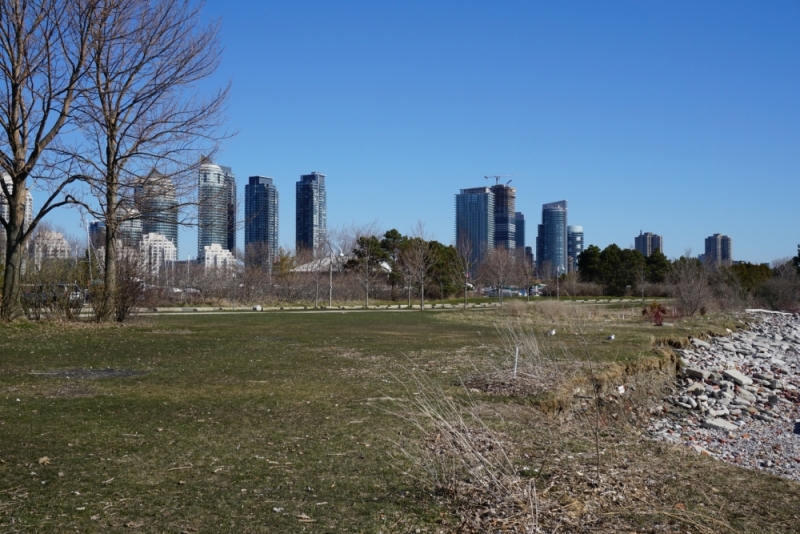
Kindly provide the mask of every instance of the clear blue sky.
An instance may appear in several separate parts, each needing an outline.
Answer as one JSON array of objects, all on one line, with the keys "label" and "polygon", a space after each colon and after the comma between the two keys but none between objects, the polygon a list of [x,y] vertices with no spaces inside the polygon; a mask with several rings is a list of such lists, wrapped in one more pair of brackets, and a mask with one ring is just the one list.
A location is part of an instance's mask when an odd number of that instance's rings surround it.
[{"label": "clear blue sky", "polygon": [[[223,62],[210,87],[232,81],[228,128],[239,133],[225,144],[217,162],[235,169],[241,199],[248,175],[274,176],[280,195],[280,243],[294,248],[294,185],[301,174],[316,170],[327,175],[329,227],[370,222],[406,233],[421,219],[434,238],[449,244],[454,239],[454,195],[459,189],[484,185],[483,175],[516,173],[517,207],[528,218],[527,245],[533,246],[542,203],[568,199],[570,223],[584,226],[587,244],[630,246],[640,229],[664,235],[667,256],[703,252],[703,238],[717,232],[732,236],[735,259],[762,262],[796,254],[800,231],[800,2],[704,2],[362,1],[208,1],[204,10],[208,18],[222,17]],[[188,228],[180,234],[180,257],[196,254],[196,232]]]}]

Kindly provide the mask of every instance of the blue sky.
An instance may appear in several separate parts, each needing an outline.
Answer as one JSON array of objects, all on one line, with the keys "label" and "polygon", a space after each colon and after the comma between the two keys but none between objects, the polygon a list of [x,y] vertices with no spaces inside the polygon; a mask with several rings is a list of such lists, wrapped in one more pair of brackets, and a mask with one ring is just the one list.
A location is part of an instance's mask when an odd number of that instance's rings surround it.
[{"label": "blue sky", "polygon": [[[588,244],[630,246],[640,230],[663,234],[667,256],[702,252],[704,237],[717,232],[732,236],[735,259],[763,262],[795,254],[800,235],[800,2],[613,2],[453,1],[274,2],[209,0],[203,10],[206,18],[222,18],[223,61],[207,89],[232,82],[227,125],[238,134],[225,143],[217,162],[234,168],[242,199],[247,176],[258,174],[274,177],[280,194],[280,243],[292,249],[294,244],[294,184],[301,174],[316,171],[327,174],[329,227],[370,222],[407,233],[420,219],[434,238],[449,244],[454,238],[454,195],[461,188],[484,185],[484,175],[516,174],[517,208],[528,220],[527,245],[533,246],[542,203],[568,199],[570,224],[583,225]],[[196,254],[196,231],[181,230],[179,257]],[[63,212],[54,218],[69,221],[76,216]]]}]

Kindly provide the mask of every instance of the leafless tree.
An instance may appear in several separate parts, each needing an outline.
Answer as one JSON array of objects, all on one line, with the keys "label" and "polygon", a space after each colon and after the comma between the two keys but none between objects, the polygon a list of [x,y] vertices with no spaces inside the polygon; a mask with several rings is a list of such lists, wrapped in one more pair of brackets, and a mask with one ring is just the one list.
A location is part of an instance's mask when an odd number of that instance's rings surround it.
[{"label": "leafless tree", "polygon": [[466,308],[468,301],[468,291],[470,283],[475,284],[478,271],[476,268],[477,262],[477,258],[473,244],[469,238],[464,235],[456,245],[457,254],[453,257],[454,263],[450,266],[453,273],[454,278],[463,279],[464,283],[464,308]]},{"label": "leafless tree", "polygon": [[770,309],[776,310],[797,311],[800,300],[800,277],[790,258],[783,258],[772,261],[773,276],[761,284],[756,290],[756,296],[760,303]]},{"label": "leafless tree", "polygon": [[365,300],[365,306],[369,307],[369,294],[373,287],[380,278],[388,274],[383,268],[382,263],[387,255],[380,245],[380,240],[377,236],[381,233],[377,231],[376,225],[373,223],[362,227],[352,226],[349,232],[349,249],[352,250],[353,256],[347,263],[346,267],[354,274],[364,292]]},{"label": "leafless tree", "polygon": [[[87,86],[76,110],[90,147],[82,153],[83,177],[100,204],[97,209],[87,203],[86,208],[106,223],[105,284],[107,293],[114,294],[119,227],[126,219],[141,216],[128,208],[143,200],[136,195],[164,196],[162,189],[171,188],[178,205],[188,205],[202,155],[215,150],[222,109],[227,95],[227,87],[205,98],[189,93],[194,84],[213,73],[220,61],[219,24],[201,26],[201,5],[192,6],[188,0],[105,0],[98,5],[96,21],[90,34]],[[103,318],[110,317],[111,307],[99,314]]]},{"label": "leafless tree", "polygon": [[[63,129],[70,122],[74,104],[84,80],[90,30],[94,25],[96,0],[3,0],[0,4],[0,172],[8,180],[0,179],[0,200],[7,208],[0,220],[5,236],[5,265],[2,305],[0,315],[5,321],[21,316],[20,284],[24,251],[28,238],[42,218],[55,208],[71,203],[69,188],[76,179],[69,169],[70,160],[60,159],[53,149],[64,144]],[[30,188],[42,191],[45,198],[29,225],[25,224],[26,202]]]},{"label": "leafless tree", "polygon": [[481,274],[482,279],[488,283],[494,285],[497,289],[499,302],[502,307],[503,301],[503,287],[507,285],[515,279],[518,267],[518,265],[512,253],[503,247],[499,247],[489,251],[480,266]]},{"label": "leafless tree", "polygon": [[[516,272],[520,287],[524,288],[526,295],[526,300],[530,302],[530,287],[535,283],[535,264],[532,262],[525,256],[524,249],[515,249],[515,257],[517,265]],[[577,280],[577,272],[575,277]]]},{"label": "leafless tree", "polygon": [[671,292],[682,312],[690,316],[705,310],[711,298],[711,291],[709,286],[707,272],[699,261],[691,257],[691,251],[687,251],[684,256],[674,262],[670,271],[669,278],[671,285]]},{"label": "leafless tree", "polygon": [[429,241],[429,237],[426,233],[423,223],[419,220],[413,230],[411,235],[404,245],[400,252],[400,262],[404,267],[404,271],[407,275],[406,282],[419,287],[420,311],[424,311],[425,282],[428,278],[431,267],[435,264],[436,260],[435,254],[430,245]]}]

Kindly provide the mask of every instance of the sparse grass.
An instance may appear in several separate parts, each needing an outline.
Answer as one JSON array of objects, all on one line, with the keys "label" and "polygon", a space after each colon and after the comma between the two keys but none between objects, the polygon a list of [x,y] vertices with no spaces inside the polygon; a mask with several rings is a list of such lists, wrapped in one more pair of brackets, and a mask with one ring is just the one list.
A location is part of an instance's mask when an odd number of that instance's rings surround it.
[{"label": "sparse grass", "polygon": [[[417,427],[387,412],[387,401],[414,395],[394,379],[406,370],[421,374],[455,402],[465,402],[469,395],[459,384],[464,377],[505,357],[496,325],[503,311],[425,313],[278,313],[147,317],[130,326],[64,325],[23,323],[0,326],[0,532],[222,532],[432,532],[456,530],[470,501],[455,502],[448,494],[437,494],[410,475],[414,462],[397,455],[395,443],[416,436]],[[689,531],[721,520],[741,532],[790,532],[795,524],[797,484],[745,471],[637,439],[631,428],[604,420],[604,446],[615,461],[602,464],[627,484],[626,471],[657,470],[649,499],[658,506],[639,506],[631,493],[624,504],[592,505],[611,497],[593,495],[587,481],[576,475],[582,461],[591,462],[592,437],[579,421],[564,425],[569,413],[544,413],[524,403],[481,393],[470,401],[489,432],[502,432],[511,464],[541,468],[540,492],[551,486],[543,498],[543,520],[576,510],[560,531],[575,531],[571,525],[623,525],[643,529],[671,522]],[[630,365],[653,353],[653,339],[735,326],[735,319],[697,319],[661,328],[586,306],[586,335],[598,359]],[[556,313],[549,318],[527,313],[518,318],[536,331],[558,330],[551,343],[578,346]],[[603,343],[611,329],[618,334],[614,343]],[[598,523],[580,510],[586,508],[606,523]],[[686,504],[685,514],[672,508],[678,501]],[[139,373],[94,373],[106,369]]]}]

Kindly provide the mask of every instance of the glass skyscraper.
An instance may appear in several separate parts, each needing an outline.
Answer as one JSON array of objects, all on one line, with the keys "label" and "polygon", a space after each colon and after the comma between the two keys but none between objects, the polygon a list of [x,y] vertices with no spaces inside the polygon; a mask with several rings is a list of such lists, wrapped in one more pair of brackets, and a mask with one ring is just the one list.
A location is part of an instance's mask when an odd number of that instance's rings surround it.
[{"label": "glass skyscraper", "polygon": [[584,250],[584,236],[583,227],[573,225],[568,227],[567,231],[568,239],[568,272],[578,271],[578,257]]},{"label": "glass skyscraper", "polygon": [[245,187],[245,249],[251,246],[263,246],[267,250],[259,251],[259,254],[268,252],[270,261],[278,255],[278,205],[279,195],[271,177],[251,176],[248,183]]},{"label": "glass skyscraper", "polygon": [[117,218],[119,222],[117,230],[116,238],[123,247],[134,249],[138,249],[142,240],[142,219],[139,210],[121,205],[117,214]]},{"label": "glass skyscraper", "polygon": [[237,196],[235,176],[232,171],[231,167],[220,166],[224,176],[225,188],[224,197],[226,205],[227,243],[227,251],[235,252],[236,247],[236,241],[237,219],[236,215],[237,205]]},{"label": "glass skyscraper", "polygon": [[204,247],[218,244],[225,249],[232,252],[235,247],[235,232],[236,228],[235,205],[236,196],[235,185],[235,178],[229,167],[222,167],[210,162],[205,162],[200,166],[199,173],[198,208],[198,259],[202,260],[204,256]]},{"label": "glass skyscraper", "polygon": [[89,223],[89,234],[91,247],[95,250],[106,246],[106,222],[95,220]]},{"label": "glass skyscraper", "polygon": [[537,267],[542,276],[556,276],[567,272],[568,241],[567,236],[567,200],[544,204],[542,208],[542,222],[538,227],[538,234],[536,240],[536,257]]},{"label": "glass skyscraper", "polygon": [[178,205],[175,188],[171,180],[157,171],[153,171],[136,186],[134,193],[134,204],[141,213],[143,235],[153,233],[162,235],[174,244],[177,250],[178,242]]},{"label": "glass skyscraper", "polygon": [[315,254],[326,238],[326,221],[327,217],[326,202],[325,175],[315,172],[305,175],[301,175],[301,179],[296,184],[296,250],[309,249]]},{"label": "glass skyscraper", "polygon": [[512,250],[516,247],[515,230],[516,220],[515,213],[516,189],[505,184],[498,184],[490,188],[494,196],[494,247],[502,247],[508,250]]},{"label": "glass skyscraper", "polygon": [[495,196],[490,187],[477,187],[479,188],[461,189],[459,194],[455,195],[456,213],[455,229],[456,233],[456,246],[462,251],[466,249],[470,251],[470,258],[473,263],[478,263],[483,260],[489,250],[494,247],[495,229]]},{"label": "glass skyscraper", "polygon": [[521,251],[525,251],[525,218],[523,212],[515,212],[515,248]]}]

